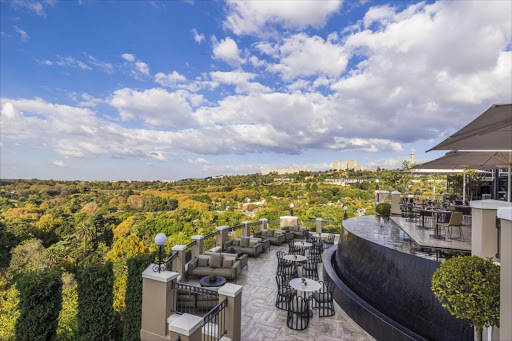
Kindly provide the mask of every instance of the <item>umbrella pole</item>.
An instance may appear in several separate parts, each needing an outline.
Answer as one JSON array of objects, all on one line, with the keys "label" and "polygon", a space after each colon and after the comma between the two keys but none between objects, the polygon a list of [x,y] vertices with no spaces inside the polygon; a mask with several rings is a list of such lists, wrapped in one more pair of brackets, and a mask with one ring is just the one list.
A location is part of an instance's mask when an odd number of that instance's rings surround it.
[{"label": "umbrella pole", "polygon": [[508,202],[512,202],[511,193],[512,195],[512,188],[511,177],[512,179],[511,172],[511,166],[509,163],[508,168],[508,183],[507,198]]},{"label": "umbrella pole", "polygon": [[464,168],[463,173],[463,204],[465,204],[466,200],[466,173]]}]

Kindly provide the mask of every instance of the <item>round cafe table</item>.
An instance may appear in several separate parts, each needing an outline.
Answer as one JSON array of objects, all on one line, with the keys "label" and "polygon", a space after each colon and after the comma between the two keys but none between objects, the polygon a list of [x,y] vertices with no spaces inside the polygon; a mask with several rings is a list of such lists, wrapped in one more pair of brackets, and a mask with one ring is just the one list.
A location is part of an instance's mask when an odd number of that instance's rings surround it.
[{"label": "round cafe table", "polygon": [[294,255],[285,255],[283,258],[286,260],[290,261],[299,262],[303,262],[307,261],[307,257],[300,255],[292,256]]},{"label": "round cafe table", "polygon": [[295,241],[294,246],[303,248],[301,247],[307,248],[312,246],[312,243],[306,242],[296,242]]},{"label": "round cafe table", "polygon": [[324,239],[328,237],[329,235],[329,233],[323,233],[319,234],[315,232],[314,232],[310,234],[312,235],[312,236],[316,238]]},{"label": "round cafe table", "polygon": [[[314,280],[306,278],[306,281],[307,285],[303,285],[301,279],[302,278],[297,278],[290,280],[290,287],[298,291],[304,292],[304,296],[308,295],[310,297],[312,293],[321,289],[321,284],[318,282]],[[313,312],[311,308],[309,311],[309,317],[313,316]]]}]

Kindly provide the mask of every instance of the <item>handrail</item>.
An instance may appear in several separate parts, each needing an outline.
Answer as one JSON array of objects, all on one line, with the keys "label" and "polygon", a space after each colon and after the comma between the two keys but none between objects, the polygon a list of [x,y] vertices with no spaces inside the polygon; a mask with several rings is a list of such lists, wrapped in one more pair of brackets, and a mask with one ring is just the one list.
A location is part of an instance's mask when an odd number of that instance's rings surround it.
[{"label": "handrail", "polygon": [[193,240],[193,241],[186,245],[185,248],[186,249],[187,249],[191,248],[197,244],[197,240]]},{"label": "handrail", "polygon": [[203,341],[216,341],[221,339],[227,332],[225,324],[226,320],[226,310],[228,303],[227,297],[213,308],[203,316]]},{"label": "handrail", "polygon": [[214,290],[181,283],[174,282],[173,287],[176,291],[176,313],[187,313],[202,316],[218,304],[218,292]]},{"label": "handrail", "polygon": [[169,264],[172,264],[172,261],[178,257],[178,253],[177,252],[173,254],[163,262],[157,262],[153,267],[153,271],[156,272],[165,271],[165,270]]}]

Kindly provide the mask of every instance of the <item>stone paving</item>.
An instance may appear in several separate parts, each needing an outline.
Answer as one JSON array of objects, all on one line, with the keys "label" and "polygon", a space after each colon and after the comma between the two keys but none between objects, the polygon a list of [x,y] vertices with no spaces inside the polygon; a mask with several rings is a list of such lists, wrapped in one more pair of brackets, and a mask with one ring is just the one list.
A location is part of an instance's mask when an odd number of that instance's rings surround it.
[{"label": "stone paving", "polygon": [[288,328],[286,324],[286,312],[275,307],[277,288],[275,278],[277,263],[276,251],[280,250],[287,252],[288,246],[271,246],[270,252],[265,252],[256,257],[250,257],[248,269],[244,269],[235,283],[243,286],[242,301],[242,341],[275,340],[323,340],[327,341],[334,340],[362,340],[375,340],[360,327],[340,308],[336,304],[336,314],[331,317],[319,317],[316,311],[312,317],[308,328],[303,331],[295,331]]}]

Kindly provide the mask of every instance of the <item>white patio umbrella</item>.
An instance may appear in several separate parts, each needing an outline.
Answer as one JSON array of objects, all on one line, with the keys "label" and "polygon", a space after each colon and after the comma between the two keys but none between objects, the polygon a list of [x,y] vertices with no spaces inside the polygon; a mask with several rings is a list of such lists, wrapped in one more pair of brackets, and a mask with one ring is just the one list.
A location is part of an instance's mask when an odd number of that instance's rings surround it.
[{"label": "white patio umbrella", "polygon": [[490,170],[488,169],[507,168],[508,170],[508,184],[507,197],[508,201],[511,201],[512,188],[511,183],[512,151],[496,151],[492,152],[486,151],[470,151],[462,152],[458,151],[448,152],[445,156],[439,158],[414,167],[420,169],[463,169],[463,199],[465,202],[465,186],[466,182],[465,175],[466,175],[465,170],[469,169]]}]

